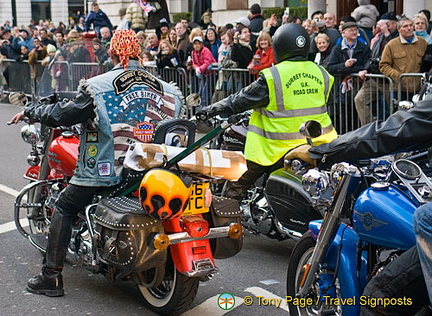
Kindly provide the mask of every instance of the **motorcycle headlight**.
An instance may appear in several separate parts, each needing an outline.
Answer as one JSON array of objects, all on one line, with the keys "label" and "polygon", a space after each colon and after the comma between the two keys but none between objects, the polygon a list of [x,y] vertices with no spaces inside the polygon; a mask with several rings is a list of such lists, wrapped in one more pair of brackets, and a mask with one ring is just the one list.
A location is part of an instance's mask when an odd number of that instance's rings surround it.
[{"label": "motorcycle headlight", "polygon": [[302,177],[302,186],[305,191],[311,196],[318,196],[319,194],[327,189],[329,184],[328,177],[323,173],[315,169],[309,169]]},{"label": "motorcycle headlight", "polygon": [[38,128],[33,125],[26,125],[21,128],[21,136],[24,141],[25,142],[34,145],[39,141],[41,137],[39,128]]}]

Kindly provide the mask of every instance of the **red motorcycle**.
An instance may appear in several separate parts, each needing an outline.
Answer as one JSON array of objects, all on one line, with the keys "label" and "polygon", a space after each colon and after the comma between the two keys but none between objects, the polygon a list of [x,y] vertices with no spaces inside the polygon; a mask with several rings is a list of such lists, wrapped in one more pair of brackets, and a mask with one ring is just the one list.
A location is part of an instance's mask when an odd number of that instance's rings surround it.
[{"label": "red motorcycle", "polygon": [[[232,257],[241,250],[243,236],[238,203],[228,199],[212,197],[211,188],[213,183],[223,180],[224,176],[232,180],[234,174],[240,175],[244,171],[238,168],[240,163],[245,168],[244,157],[231,152],[226,155],[220,151],[211,153],[214,165],[206,166],[204,158],[194,164],[183,163],[194,155],[198,157],[207,153],[199,147],[222,132],[232,124],[230,123],[218,128],[194,143],[196,125],[184,119],[173,119],[160,123],[155,130],[152,144],[135,143],[131,148],[146,151],[165,151],[162,161],[147,161],[151,167],[145,166],[138,170],[124,168],[122,183],[116,187],[102,190],[94,197],[94,201],[82,211],[74,224],[67,257],[78,265],[97,273],[102,273],[111,281],[132,281],[137,284],[148,308],[158,313],[166,315],[177,315],[188,310],[196,295],[200,281],[207,281],[218,269],[213,259]],[[31,182],[24,187],[16,198],[14,212],[16,225],[20,233],[28,239],[35,248],[45,252],[55,202],[72,177],[78,150],[80,127],[62,128],[53,128],[28,122],[21,130],[22,139],[31,144],[32,149],[28,159],[30,166],[24,176]],[[218,172],[216,155],[230,163],[230,167]],[[40,106],[58,99],[50,97],[39,100]],[[20,219],[25,216],[28,220],[29,228],[21,226]],[[21,100],[22,95],[12,95],[10,99]],[[158,145],[166,142],[174,146]],[[163,203],[157,203],[158,198],[163,199]]]}]

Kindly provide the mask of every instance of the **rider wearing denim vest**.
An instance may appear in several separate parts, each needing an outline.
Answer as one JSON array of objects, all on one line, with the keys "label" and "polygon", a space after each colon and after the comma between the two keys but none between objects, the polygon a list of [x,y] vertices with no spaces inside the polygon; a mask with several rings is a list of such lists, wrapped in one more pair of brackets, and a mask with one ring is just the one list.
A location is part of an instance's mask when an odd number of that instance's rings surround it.
[{"label": "rider wearing denim vest", "polygon": [[102,187],[111,187],[120,183],[122,167],[121,163],[129,144],[142,139],[141,135],[149,130],[144,130],[152,125],[146,122],[159,116],[177,116],[172,108],[181,109],[181,94],[177,88],[159,80],[147,72],[140,68],[140,47],[135,33],[131,30],[117,30],[113,37],[111,44],[111,57],[116,65],[111,71],[80,83],[77,97],[69,101],[63,101],[38,107],[37,104],[14,116],[11,122],[18,122],[24,115],[51,127],[72,125],[82,123],[83,132],[80,136],[79,154],[74,173],[68,185],[62,192],[55,206],[55,211],[52,218],[44,263],[41,274],[29,280],[27,290],[32,293],[59,296],[64,295],[62,278],[61,274],[71,233],[72,225],[78,213],[91,202],[95,193]]}]

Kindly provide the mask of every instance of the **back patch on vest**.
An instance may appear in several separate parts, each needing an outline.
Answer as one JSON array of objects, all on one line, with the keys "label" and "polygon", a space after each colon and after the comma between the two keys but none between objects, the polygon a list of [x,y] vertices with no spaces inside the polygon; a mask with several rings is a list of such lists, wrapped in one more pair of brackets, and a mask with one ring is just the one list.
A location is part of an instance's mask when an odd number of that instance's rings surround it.
[{"label": "back patch on vest", "polygon": [[143,71],[137,70],[130,70],[122,73],[113,80],[113,84],[117,95],[125,92],[129,89],[134,85],[144,84],[148,86],[158,93],[163,94],[163,86],[161,82],[153,76]]}]

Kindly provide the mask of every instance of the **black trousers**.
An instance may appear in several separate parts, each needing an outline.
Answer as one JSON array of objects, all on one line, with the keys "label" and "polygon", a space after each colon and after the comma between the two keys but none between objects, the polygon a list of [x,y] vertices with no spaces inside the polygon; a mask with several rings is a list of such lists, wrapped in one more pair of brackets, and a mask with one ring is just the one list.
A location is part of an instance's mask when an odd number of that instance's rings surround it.
[{"label": "black trousers", "polygon": [[44,265],[49,268],[61,271],[63,267],[71,235],[72,227],[73,223],[76,218],[78,213],[91,203],[94,195],[100,187],[86,187],[70,184],[62,191],[56,203],[54,213],[51,220],[51,225],[49,230],[48,241]]},{"label": "black trousers", "polygon": [[274,171],[283,167],[284,156],[272,165],[266,166],[261,165],[251,161],[247,160],[247,171],[241,176],[237,182],[231,182],[227,188],[226,192],[223,196],[230,198],[240,200],[244,192],[252,186],[261,176],[266,175],[264,182],[266,181],[270,173]]}]

